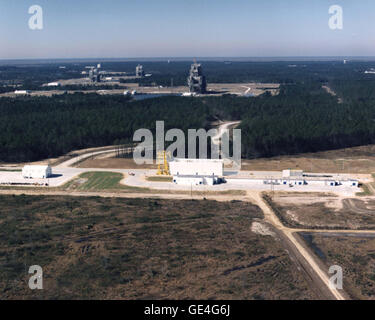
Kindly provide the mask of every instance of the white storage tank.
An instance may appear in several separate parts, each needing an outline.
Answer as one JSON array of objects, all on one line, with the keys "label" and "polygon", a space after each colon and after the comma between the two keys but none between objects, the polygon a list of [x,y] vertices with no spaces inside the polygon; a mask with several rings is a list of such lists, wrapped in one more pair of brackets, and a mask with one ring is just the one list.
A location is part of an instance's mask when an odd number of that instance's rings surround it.
[{"label": "white storage tank", "polygon": [[34,179],[43,179],[48,178],[52,176],[52,168],[48,165],[26,165],[22,170],[22,174],[23,178]]}]

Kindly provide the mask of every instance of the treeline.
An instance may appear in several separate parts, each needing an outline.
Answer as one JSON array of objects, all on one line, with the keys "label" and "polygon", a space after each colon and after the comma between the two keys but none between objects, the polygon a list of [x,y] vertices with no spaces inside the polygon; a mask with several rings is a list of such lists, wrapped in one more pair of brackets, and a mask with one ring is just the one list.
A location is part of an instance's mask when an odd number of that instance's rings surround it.
[{"label": "treeline", "polygon": [[131,143],[134,132],[141,127],[155,131],[155,121],[165,120],[165,129],[178,128],[185,132],[189,129],[209,128],[212,121],[219,119],[224,120],[242,120],[240,127],[242,131],[242,155],[246,158],[251,158],[319,151],[375,143],[375,110],[373,98],[372,87],[366,89],[354,99],[347,99],[339,105],[336,97],[330,95],[321,88],[321,83],[316,81],[305,81],[304,83],[283,85],[278,96],[272,96],[268,94],[255,98],[229,96],[192,98],[171,96],[135,101],[120,95],[116,96],[103,96],[95,94],[79,94],[48,97],[20,97],[15,99],[0,98],[0,160],[9,162],[37,160],[61,155],[75,149],[115,144]]},{"label": "treeline", "polygon": [[101,82],[98,86],[98,84],[94,85],[95,84],[79,85],[61,85],[57,87],[53,86],[44,86],[39,88],[38,90],[47,91],[61,90],[62,91],[87,91],[104,90],[108,90],[121,89],[125,90],[127,88],[117,84],[111,85],[113,84],[106,84],[105,82]]},{"label": "treeline", "polygon": [[2,93],[13,92],[18,89],[19,88],[17,88],[13,86],[1,86],[0,89],[0,94]]},{"label": "treeline", "polygon": [[329,84],[332,89],[336,92],[338,96],[342,98],[345,102],[354,104],[371,103],[375,103],[375,74],[369,74],[361,79],[355,80],[351,79],[347,80],[337,80],[333,81]]},{"label": "treeline", "polygon": [[243,156],[249,158],[262,157],[320,151],[375,143],[375,108],[371,102],[338,104],[336,97],[330,96],[321,90],[319,94],[311,94],[308,86],[297,85],[289,87],[283,87],[279,97],[260,98],[258,103],[246,112],[241,127],[243,135],[242,140],[242,148]]},{"label": "treeline", "polygon": [[55,81],[58,79],[65,79],[78,78],[82,77],[81,72],[75,64],[68,64],[64,69],[60,69],[58,64],[30,64],[8,65],[0,66],[0,85],[19,85],[17,89],[40,90],[41,85],[45,83]]},{"label": "treeline", "polygon": [[[366,79],[374,75],[365,75],[364,71],[375,67],[375,63],[370,61],[350,61],[344,65],[342,61],[275,61],[271,62],[259,61],[201,61],[208,83],[245,82],[253,81],[279,83],[285,84],[290,83],[297,83],[307,81],[314,81],[323,83],[336,80],[349,80]],[[186,81],[192,61],[172,61],[105,61],[95,60],[73,62],[26,64],[0,66],[0,85],[20,84],[23,89],[36,90],[44,83],[65,79],[82,77],[81,73],[88,64],[94,66],[101,62],[103,71],[119,72],[125,72],[132,76],[135,72],[135,68],[138,63],[142,64],[146,73],[152,74],[152,76],[136,80],[130,79],[123,82],[139,82],[142,86],[150,85],[175,86],[186,85]]]},{"label": "treeline", "polygon": [[15,99],[7,98],[0,98],[0,160],[9,162],[18,161],[30,161],[58,156],[75,149],[131,142],[134,132],[140,128],[155,129],[155,120],[165,120],[166,131],[170,128],[180,128],[184,130],[207,125],[204,108],[199,100],[187,99],[182,103],[178,103],[174,97],[136,101],[132,101],[123,96],[103,96],[95,94],[70,94],[50,97],[24,97]]}]

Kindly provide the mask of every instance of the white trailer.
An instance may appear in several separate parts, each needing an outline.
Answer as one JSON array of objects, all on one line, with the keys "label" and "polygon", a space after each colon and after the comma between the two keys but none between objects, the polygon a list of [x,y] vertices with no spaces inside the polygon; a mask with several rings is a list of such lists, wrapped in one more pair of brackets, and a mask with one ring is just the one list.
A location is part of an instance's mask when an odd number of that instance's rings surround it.
[{"label": "white trailer", "polygon": [[32,92],[29,90],[16,90],[15,89],[14,94],[19,95],[28,95]]},{"label": "white trailer", "polygon": [[50,82],[52,83],[48,83],[47,86],[50,87],[59,87],[60,85],[60,83],[58,82]]},{"label": "white trailer", "polygon": [[52,168],[48,165],[26,165],[22,170],[22,174],[23,178],[32,179],[43,179],[48,178],[53,175],[52,174]]}]

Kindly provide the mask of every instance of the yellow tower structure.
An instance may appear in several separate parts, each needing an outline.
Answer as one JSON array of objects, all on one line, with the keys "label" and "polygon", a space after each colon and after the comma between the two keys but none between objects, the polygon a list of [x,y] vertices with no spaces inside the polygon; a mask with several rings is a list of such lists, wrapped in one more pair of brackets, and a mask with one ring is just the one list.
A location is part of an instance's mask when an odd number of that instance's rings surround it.
[{"label": "yellow tower structure", "polygon": [[170,159],[170,153],[165,151],[159,151],[157,154],[157,162],[158,166],[157,175],[170,175],[170,173],[168,161],[168,156]]}]

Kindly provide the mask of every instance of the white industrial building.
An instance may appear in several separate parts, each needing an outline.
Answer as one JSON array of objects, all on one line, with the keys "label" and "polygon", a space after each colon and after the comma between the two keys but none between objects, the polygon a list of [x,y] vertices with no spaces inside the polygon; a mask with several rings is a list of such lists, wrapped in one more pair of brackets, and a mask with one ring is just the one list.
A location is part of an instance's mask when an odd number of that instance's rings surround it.
[{"label": "white industrial building", "polygon": [[22,174],[23,178],[34,179],[43,179],[48,178],[53,175],[52,174],[52,168],[48,165],[26,165],[22,170]]},{"label": "white industrial building", "polygon": [[211,175],[218,176],[223,176],[223,170],[224,166],[223,164],[223,160],[219,159],[190,159],[176,158],[169,162],[169,167],[171,175],[194,175],[213,176]]},{"label": "white industrial building", "polygon": [[217,159],[187,159],[177,158],[169,162],[169,167],[170,173],[173,177],[173,182],[177,184],[188,185],[213,185],[219,182],[220,179],[223,175],[223,160]]}]

